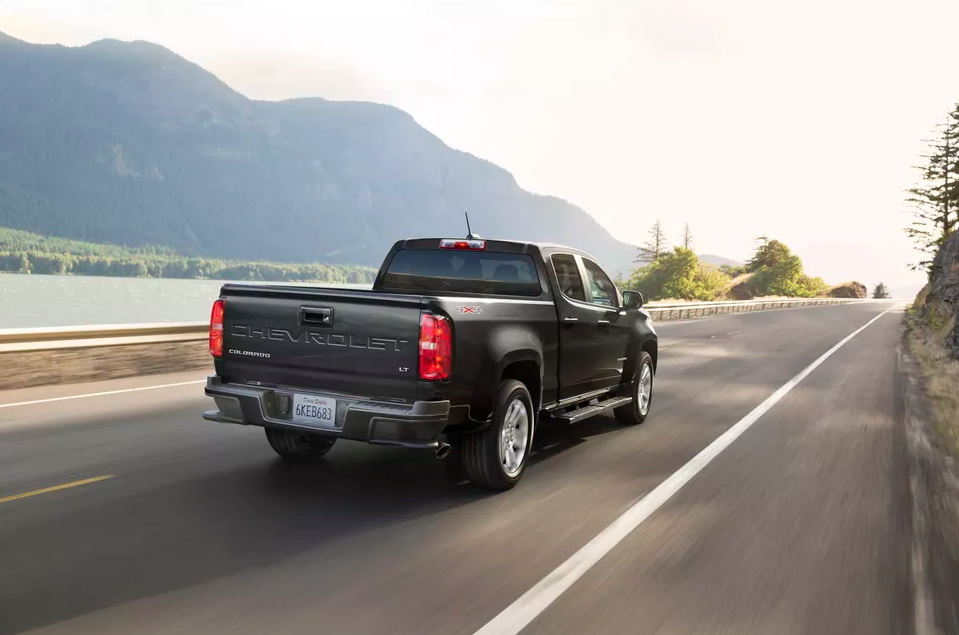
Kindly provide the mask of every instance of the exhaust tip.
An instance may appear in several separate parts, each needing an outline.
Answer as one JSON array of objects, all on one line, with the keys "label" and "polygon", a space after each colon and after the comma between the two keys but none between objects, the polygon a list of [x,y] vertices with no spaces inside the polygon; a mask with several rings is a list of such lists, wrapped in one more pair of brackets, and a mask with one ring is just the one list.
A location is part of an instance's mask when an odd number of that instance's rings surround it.
[{"label": "exhaust tip", "polygon": [[441,460],[447,457],[450,453],[452,448],[449,443],[440,443],[435,452],[436,458]]}]

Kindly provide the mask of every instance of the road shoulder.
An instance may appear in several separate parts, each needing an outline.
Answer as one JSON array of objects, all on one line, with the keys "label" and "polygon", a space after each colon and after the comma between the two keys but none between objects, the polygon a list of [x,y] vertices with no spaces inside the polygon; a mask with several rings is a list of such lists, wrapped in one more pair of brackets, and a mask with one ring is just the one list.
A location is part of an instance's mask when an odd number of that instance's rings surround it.
[{"label": "road shoulder", "polygon": [[938,434],[933,428],[930,400],[924,389],[918,362],[903,342],[898,349],[898,380],[903,401],[903,420],[906,436],[910,486],[912,498],[912,579],[915,598],[915,635],[959,634],[959,599],[953,591],[959,587],[959,470],[954,459],[943,446]]}]

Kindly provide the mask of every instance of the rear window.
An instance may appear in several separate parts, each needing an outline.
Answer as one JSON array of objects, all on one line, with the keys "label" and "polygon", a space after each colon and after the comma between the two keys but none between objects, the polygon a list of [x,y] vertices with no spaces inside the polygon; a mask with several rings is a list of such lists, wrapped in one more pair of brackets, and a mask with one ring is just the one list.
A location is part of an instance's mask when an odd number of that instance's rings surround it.
[{"label": "rear window", "polygon": [[541,295],[541,286],[534,261],[530,255],[479,251],[425,250],[409,249],[397,251],[390,262],[382,284],[384,290],[400,292],[456,292],[497,295],[515,295],[533,297]]}]

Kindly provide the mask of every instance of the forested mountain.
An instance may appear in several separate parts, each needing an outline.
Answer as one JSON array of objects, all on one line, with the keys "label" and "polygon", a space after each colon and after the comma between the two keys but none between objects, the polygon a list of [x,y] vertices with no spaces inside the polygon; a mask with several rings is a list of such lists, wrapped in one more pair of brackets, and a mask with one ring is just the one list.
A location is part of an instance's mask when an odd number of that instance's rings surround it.
[{"label": "forested mountain", "polygon": [[611,270],[627,272],[637,248],[618,241],[581,209],[563,200],[524,192],[507,170],[449,147],[397,108],[372,103],[332,102],[317,98],[265,103],[248,99],[196,65],[159,46],[144,42],[99,41],[82,47],[28,44],[0,34],[0,225],[46,235],[127,246],[163,245],[182,254],[237,259],[376,265],[394,239],[420,235],[464,235],[463,212],[469,212],[475,231],[485,236],[548,241],[573,245],[596,254]]}]

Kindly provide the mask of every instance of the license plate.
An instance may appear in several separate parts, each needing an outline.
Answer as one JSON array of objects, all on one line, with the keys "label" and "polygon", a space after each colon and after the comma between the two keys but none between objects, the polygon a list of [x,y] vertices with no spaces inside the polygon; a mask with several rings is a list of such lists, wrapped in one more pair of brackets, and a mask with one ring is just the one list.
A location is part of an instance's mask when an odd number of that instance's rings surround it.
[{"label": "license plate", "polygon": [[294,394],[293,399],[293,422],[317,427],[332,428],[336,426],[336,400],[331,398],[312,395]]}]

